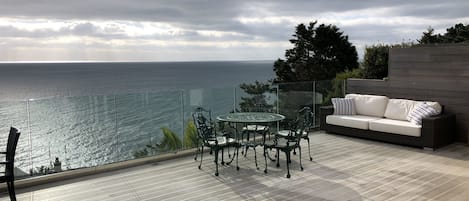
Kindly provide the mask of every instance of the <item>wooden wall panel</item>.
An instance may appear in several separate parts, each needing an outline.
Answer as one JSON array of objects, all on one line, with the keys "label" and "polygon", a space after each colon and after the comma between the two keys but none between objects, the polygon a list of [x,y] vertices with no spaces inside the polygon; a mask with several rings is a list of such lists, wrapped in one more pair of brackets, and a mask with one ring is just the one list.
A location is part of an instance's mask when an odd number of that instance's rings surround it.
[{"label": "wooden wall panel", "polygon": [[469,136],[469,45],[465,44],[447,44],[443,45],[438,45],[422,46],[407,48],[393,48],[390,50],[389,67],[389,78],[385,80],[348,79],[347,84],[347,93],[356,93],[386,95],[391,98],[403,98],[421,100],[437,101],[445,106],[445,111],[456,114],[457,127],[456,140],[462,142],[468,142]]}]

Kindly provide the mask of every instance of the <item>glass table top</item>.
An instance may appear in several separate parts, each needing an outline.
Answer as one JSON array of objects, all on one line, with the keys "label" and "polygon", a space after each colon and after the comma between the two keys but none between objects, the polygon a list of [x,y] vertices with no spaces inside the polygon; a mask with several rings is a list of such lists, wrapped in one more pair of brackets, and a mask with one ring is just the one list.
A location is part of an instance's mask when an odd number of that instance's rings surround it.
[{"label": "glass table top", "polygon": [[217,120],[222,121],[228,122],[249,123],[264,123],[281,121],[282,120],[286,117],[280,114],[273,113],[253,112],[241,112],[239,113],[233,113],[217,116]]}]

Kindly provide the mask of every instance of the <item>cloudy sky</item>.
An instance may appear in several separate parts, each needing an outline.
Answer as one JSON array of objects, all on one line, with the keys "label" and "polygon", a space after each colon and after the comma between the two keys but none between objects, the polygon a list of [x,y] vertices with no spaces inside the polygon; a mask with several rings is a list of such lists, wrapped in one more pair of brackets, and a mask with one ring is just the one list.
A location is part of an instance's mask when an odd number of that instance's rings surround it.
[{"label": "cloudy sky", "polygon": [[320,23],[337,25],[349,38],[362,56],[364,46],[380,43],[396,43],[414,41],[430,26],[440,33],[457,23],[469,24],[469,0],[463,0],[364,0],[360,1],[338,0],[274,0],[270,1],[252,0],[0,0],[0,61],[172,61],[217,60],[272,60],[283,58],[285,49],[290,47],[289,40],[297,24],[310,22],[316,20]]}]

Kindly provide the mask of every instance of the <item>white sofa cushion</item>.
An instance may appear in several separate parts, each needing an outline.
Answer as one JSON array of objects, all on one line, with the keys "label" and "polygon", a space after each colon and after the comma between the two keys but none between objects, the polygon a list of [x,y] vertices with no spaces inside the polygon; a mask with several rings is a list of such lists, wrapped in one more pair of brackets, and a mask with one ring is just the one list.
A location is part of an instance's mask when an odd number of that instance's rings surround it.
[{"label": "white sofa cushion", "polygon": [[350,98],[354,99],[355,105],[356,114],[361,115],[379,117],[384,117],[385,110],[388,103],[389,98],[385,96],[369,95],[351,94],[347,94],[344,98]]},{"label": "white sofa cushion", "polygon": [[329,124],[347,127],[349,127],[367,130],[369,129],[369,121],[373,120],[377,120],[381,118],[368,116],[356,115],[328,115],[326,118],[326,123]]},{"label": "white sofa cushion", "polygon": [[391,119],[381,119],[377,120],[374,120],[369,122],[369,129],[375,131],[391,133],[403,135],[412,136],[418,137],[421,136],[421,127],[422,126],[413,124],[408,121],[395,120]]},{"label": "white sofa cushion", "polygon": [[384,115],[384,117],[391,119],[399,120],[403,120],[406,121],[408,115],[418,103],[420,102],[411,100],[403,99],[389,99]]}]

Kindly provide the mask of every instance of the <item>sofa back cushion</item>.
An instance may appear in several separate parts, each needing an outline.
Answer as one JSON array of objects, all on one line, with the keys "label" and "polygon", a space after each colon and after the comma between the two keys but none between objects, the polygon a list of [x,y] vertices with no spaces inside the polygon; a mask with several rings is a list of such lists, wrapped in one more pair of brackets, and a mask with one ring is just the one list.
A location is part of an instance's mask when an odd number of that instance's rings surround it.
[{"label": "sofa back cushion", "polygon": [[398,120],[402,120],[407,121],[407,117],[408,115],[418,103],[420,102],[411,100],[403,99],[389,99],[384,115],[385,118],[393,119]]},{"label": "sofa back cushion", "polygon": [[385,112],[384,117],[390,119],[401,120],[408,121],[408,115],[413,111],[416,106],[422,103],[424,103],[432,107],[438,113],[436,114],[440,114],[442,110],[442,106],[437,102],[422,101],[418,101],[403,99],[389,99]]},{"label": "sofa back cushion", "polygon": [[384,117],[385,110],[389,99],[385,96],[370,95],[352,94],[348,94],[344,97],[354,99],[355,104],[355,108],[356,114],[361,115],[379,117]]}]

